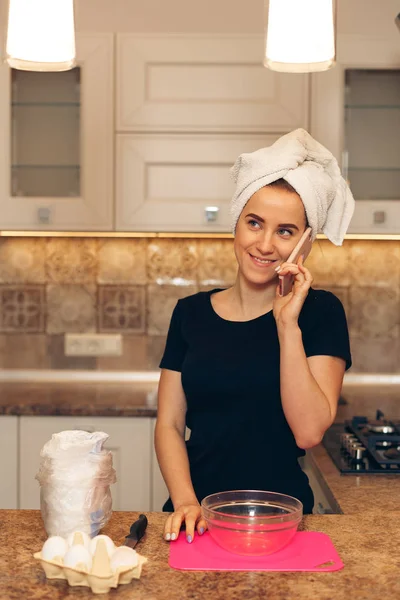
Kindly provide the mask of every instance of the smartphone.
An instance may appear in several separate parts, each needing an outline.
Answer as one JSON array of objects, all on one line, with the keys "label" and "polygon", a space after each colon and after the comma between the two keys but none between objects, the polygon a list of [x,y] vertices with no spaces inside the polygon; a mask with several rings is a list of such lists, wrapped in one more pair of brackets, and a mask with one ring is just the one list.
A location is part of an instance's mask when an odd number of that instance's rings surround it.
[{"label": "smartphone", "polygon": [[[311,234],[312,230],[309,226],[304,233],[288,258],[285,262],[296,263],[302,255],[304,261],[310,253],[312,246]],[[279,296],[286,296],[292,289],[294,280],[294,276],[290,274],[283,276],[279,276]]]}]

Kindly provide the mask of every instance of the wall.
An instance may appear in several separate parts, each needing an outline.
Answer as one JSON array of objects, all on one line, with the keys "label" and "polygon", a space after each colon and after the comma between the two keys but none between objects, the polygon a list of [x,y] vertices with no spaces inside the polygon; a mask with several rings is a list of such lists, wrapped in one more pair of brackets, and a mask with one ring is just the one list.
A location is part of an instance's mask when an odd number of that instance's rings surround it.
[{"label": "wall", "polygon": [[[138,370],[152,370],[157,368],[164,347],[170,316],[177,299],[201,290],[228,286],[234,281],[236,268],[232,239],[158,239],[0,238],[0,368]],[[344,246],[338,249],[325,239],[316,242],[307,263],[315,278],[314,287],[332,290],[342,300],[348,318],[355,372],[400,372],[399,332],[400,312],[400,244],[395,241],[345,241]],[[123,336],[123,354],[120,358],[64,357],[63,334],[67,332],[95,332],[121,332]]]},{"label": "wall", "polygon": [[[124,239],[2,238],[0,242],[0,368],[154,369],[158,365],[171,312],[177,299],[198,290],[232,283],[235,271],[231,240],[208,240]],[[315,276],[315,287],[331,288],[343,301],[349,321],[354,361],[353,371],[382,372],[400,371],[399,332],[400,252],[399,242],[345,242],[344,247],[337,249],[324,240],[314,247],[308,263]],[[250,3],[234,0],[75,0],[77,30],[125,32],[263,33],[264,0],[254,0]],[[338,32],[385,36],[389,39],[399,39],[393,20],[399,9],[398,0],[338,0]],[[122,331],[124,338],[124,355],[119,358],[66,358],[63,354],[63,333],[70,331]],[[0,0],[0,22],[5,27],[7,0]]]}]

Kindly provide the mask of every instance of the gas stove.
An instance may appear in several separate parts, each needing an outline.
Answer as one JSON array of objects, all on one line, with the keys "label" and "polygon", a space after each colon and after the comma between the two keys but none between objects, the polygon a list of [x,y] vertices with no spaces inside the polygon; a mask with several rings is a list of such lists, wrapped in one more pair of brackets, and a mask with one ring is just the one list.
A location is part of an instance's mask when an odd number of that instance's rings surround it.
[{"label": "gas stove", "polygon": [[400,474],[400,422],[385,419],[383,413],[378,409],[375,420],[370,420],[366,417],[356,416],[342,424],[334,424],[324,435],[323,444],[336,466],[342,474]]}]

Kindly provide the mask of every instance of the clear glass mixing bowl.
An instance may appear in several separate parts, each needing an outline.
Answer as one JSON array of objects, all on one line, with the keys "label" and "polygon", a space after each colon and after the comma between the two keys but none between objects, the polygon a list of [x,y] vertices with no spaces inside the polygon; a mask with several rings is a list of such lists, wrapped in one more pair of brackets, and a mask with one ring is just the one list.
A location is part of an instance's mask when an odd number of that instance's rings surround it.
[{"label": "clear glass mixing bowl", "polygon": [[274,553],[285,547],[293,539],[303,515],[303,504],[294,497],[274,492],[250,490],[239,490],[222,492],[210,495],[204,498],[201,503],[202,513],[207,523],[210,534],[217,544],[229,551],[238,554],[251,556],[266,555]]}]

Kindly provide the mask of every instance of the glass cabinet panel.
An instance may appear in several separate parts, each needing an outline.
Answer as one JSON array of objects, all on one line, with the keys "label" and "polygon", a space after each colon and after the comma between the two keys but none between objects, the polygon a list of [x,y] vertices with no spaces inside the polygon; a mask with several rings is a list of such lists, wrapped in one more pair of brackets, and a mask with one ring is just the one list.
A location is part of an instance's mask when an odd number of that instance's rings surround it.
[{"label": "glass cabinet panel", "polygon": [[11,154],[12,160],[11,196],[50,197],[79,197],[81,193],[80,136],[81,91],[80,78],[80,67],[68,71],[53,73],[30,72],[11,69],[11,112],[12,116],[11,135]]},{"label": "glass cabinet panel", "polygon": [[347,69],[345,73],[345,148],[343,160],[344,173],[348,180],[355,198],[361,200],[374,200],[378,199],[395,200],[400,199],[400,70],[392,69]]}]

